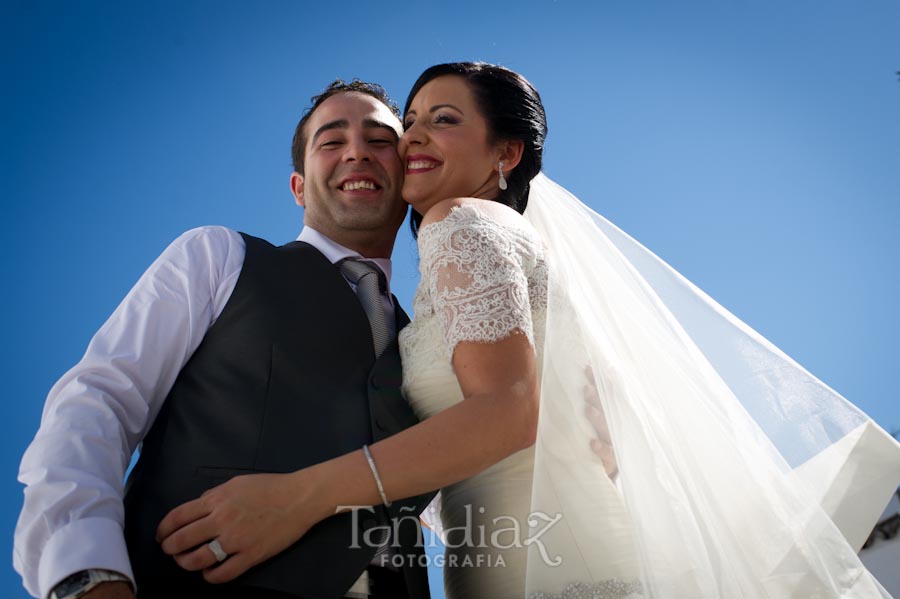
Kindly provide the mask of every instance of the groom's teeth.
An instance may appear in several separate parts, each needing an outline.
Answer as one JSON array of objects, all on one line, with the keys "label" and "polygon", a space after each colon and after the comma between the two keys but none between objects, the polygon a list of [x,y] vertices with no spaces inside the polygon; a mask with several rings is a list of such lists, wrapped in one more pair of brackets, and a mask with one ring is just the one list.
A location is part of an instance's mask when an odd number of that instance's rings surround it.
[{"label": "groom's teeth", "polygon": [[415,161],[410,161],[408,164],[408,168],[413,170],[418,169],[433,168],[437,166],[437,163],[431,161],[421,160],[417,160]]},{"label": "groom's teeth", "polygon": [[376,189],[375,184],[370,181],[362,180],[357,181],[350,181],[345,183],[342,190],[349,191],[357,190],[361,189],[374,190]]}]

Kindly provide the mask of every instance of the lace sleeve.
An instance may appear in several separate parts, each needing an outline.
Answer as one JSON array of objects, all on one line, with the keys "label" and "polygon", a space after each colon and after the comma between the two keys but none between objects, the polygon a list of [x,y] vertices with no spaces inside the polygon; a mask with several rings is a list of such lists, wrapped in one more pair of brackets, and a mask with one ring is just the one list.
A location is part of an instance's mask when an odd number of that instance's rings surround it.
[{"label": "lace sleeve", "polygon": [[461,206],[453,209],[446,218],[423,229],[419,241],[423,275],[427,280],[435,314],[439,319],[450,357],[459,341],[471,341],[489,343],[501,340],[516,332],[525,334],[533,348],[534,338],[529,290],[528,273],[534,268],[534,254],[530,237],[515,227],[499,223],[481,213],[474,206]]}]

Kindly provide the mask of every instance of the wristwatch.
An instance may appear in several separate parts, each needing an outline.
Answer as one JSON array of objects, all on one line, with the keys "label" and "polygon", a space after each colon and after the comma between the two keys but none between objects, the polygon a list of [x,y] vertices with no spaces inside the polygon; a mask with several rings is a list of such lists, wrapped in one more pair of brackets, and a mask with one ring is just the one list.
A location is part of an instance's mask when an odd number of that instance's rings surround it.
[{"label": "wristwatch", "polygon": [[77,599],[87,593],[102,582],[125,581],[130,583],[130,579],[123,575],[114,571],[99,569],[90,569],[77,572],[64,579],[54,587],[49,596],[49,599]]}]

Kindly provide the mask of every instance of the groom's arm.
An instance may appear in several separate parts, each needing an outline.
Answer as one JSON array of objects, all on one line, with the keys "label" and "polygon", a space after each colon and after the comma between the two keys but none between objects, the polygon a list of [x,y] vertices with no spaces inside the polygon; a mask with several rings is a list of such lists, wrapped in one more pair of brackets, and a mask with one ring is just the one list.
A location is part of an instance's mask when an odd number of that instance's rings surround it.
[{"label": "groom's arm", "polygon": [[[244,256],[243,239],[236,233],[220,227],[191,230],[174,241],[146,272],[91,341],[82,360],[55,384],[48,396],[37,435],[24,454],[18,479],[26,485],[24,504],[15,532],[14,567],[22,574],[27,591],[43,599],[64,578],[83,569],[105,569],[133,578],[124,538],[123,478],[134,450],[149,429],[177,375],[192,354],[233,290]],[[109,592],[121,593],[122,584],[102,583],[95,588],[98,598]]]}]

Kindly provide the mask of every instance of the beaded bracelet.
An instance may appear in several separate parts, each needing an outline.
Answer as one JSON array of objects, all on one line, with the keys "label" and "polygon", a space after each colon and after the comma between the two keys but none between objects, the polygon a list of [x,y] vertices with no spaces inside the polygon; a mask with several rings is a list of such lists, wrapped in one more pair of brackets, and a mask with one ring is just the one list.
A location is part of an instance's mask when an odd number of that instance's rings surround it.
[{"label": "beaded bracelet", "polygon": [[389,507],[393,504],[388,500],[379,474],[371,454],[367,445],[365,443],[362,447],[363,451],[373,475],[381,498],[385,507]]}]

